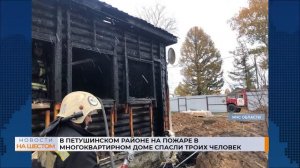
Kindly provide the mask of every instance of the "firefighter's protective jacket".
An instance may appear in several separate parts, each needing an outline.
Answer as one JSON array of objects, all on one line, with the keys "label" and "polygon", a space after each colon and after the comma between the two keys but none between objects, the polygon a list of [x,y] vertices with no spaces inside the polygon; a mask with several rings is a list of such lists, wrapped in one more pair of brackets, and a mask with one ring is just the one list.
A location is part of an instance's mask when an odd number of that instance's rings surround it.
[{"label": "firefighter's protective jacket", "polygon": [[[99,166],[97,163],[97,156],[95,152],[57,152],[53,155],[57,155],[56,156],[53,160],[53,157],[49,157],[49,152],[48,154],[44,153],[44,155],[48,155],[44,158],[49,160],[41,160],[41,158],[38,158],[38,161],[33,162],[33,167],[50,167],[59,168],[99,168]],[[70,137],[77,137],[90,136],[88,137],[94,136],[93,134],[87,131],[80,126],[72,123],[73,122],[67,122],[69,123],[65,123],[62,125],[58,125],[57,127],[50,131],[51,135],[47,134],[47,136]],[[49,165],[49,161],[53,163],[50,163]]]}]

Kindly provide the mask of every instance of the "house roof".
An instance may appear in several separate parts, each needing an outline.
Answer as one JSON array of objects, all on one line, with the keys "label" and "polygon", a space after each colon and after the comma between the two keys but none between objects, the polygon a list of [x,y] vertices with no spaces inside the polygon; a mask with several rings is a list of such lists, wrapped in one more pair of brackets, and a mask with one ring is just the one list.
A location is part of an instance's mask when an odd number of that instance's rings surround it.
[{"label": "house roof", "polygon": [[96,0],[71,0],[71,1],[89,8],[97,12],[102,13],[103,13],[116,20],[130,25],[131,28],[137,28],[152,34],[164,40],[167,45],[169,45],[177,43],[177,37],[170,33],[149,23],[142,19],[132,16],[127,13],[120,10],[104,2],[103,2]]}]

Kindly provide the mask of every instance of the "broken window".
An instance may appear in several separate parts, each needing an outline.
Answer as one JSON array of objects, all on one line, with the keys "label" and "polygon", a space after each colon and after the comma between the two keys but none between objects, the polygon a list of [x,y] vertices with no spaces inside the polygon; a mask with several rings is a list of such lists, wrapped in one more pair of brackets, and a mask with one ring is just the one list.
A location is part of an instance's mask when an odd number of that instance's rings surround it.
[{"label": "broken window", "polygon": [[109,98],[113,99],[113,56],[105,54],[101,54],[97,52],[76,48],[73,48],[72,76],[72,91],[86,91],[91,93],[101,98],[102,99]]},{"label": "broken window", "polygon": [[150,63],[141,62],[133,60],[128,60],[129,74],[129,95],[130,97],[139,98],[152,98],[154,97],[153,93],[154,93],[153,85],[153,81],[152,66]]}]

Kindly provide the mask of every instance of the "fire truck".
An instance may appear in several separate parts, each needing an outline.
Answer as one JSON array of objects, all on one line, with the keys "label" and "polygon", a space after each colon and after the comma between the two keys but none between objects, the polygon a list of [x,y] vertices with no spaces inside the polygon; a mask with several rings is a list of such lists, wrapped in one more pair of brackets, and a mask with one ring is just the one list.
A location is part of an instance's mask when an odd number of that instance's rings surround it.
[{"label": "fire truck", "polygon": [[248,102],[246,91],[246,89],[238,89],[229,94],[228,95],[226,99],[227,111],[230,112],[240,112],[242,108],[247,108]]}]

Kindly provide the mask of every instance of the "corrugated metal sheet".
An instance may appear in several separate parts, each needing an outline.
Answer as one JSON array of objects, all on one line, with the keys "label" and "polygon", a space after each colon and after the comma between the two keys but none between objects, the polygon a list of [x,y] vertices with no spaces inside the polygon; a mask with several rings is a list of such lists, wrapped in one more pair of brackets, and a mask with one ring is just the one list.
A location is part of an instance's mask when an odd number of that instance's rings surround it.
[{"label": "corrugated metal sheet", "polygon": [[173,98],[170,98],[170,111],[173,112],[178,112],[178,100]]},{"label": "corrugated metal sheet", "polygon": [[226,100],[226,96],[224,95],[203,95],[199,96],[193,96],[179,97],[171,98],[170,101],[170,108],[171,112],[185,111],[188,110],[208,110],[212,112],[225,112],[227,111]]},{"label": "corrugated metal sheet", "polygon": [[209,106],[208,110],[212,112],[226,112],[227,110],[226,100],[226,96],[224,95],[210,95],[212,96],[207,96],[208,98],[208,106]]},{"label": "corrugated metal sheet", "polygon": [[211,95],[207,96],[208,98],[208,104],[213,105],[222,105],[226,104],[226,96],[224,95]]},{"label": "corrugated metal sheet", "polygon": [[225,104],[221,105],[209,105],[209,110],[207,111],[216,112],[227,112],[227,105]]},{"label": "corrugated metal sheet", "polygon": [[207,106],[206,97],[191,97],[187,99],[187,109],[190,110],[207,110]]},{"label": "corrugated metal sheet", "polygon": [[248,92],[246,93],[248,98],[248,108],[250,111],[254,111],[255,110],[261,106],[268,106],[268,100],[269,102],[268,96],[268,92],[266,91],[259,91],[257,92]]}]

